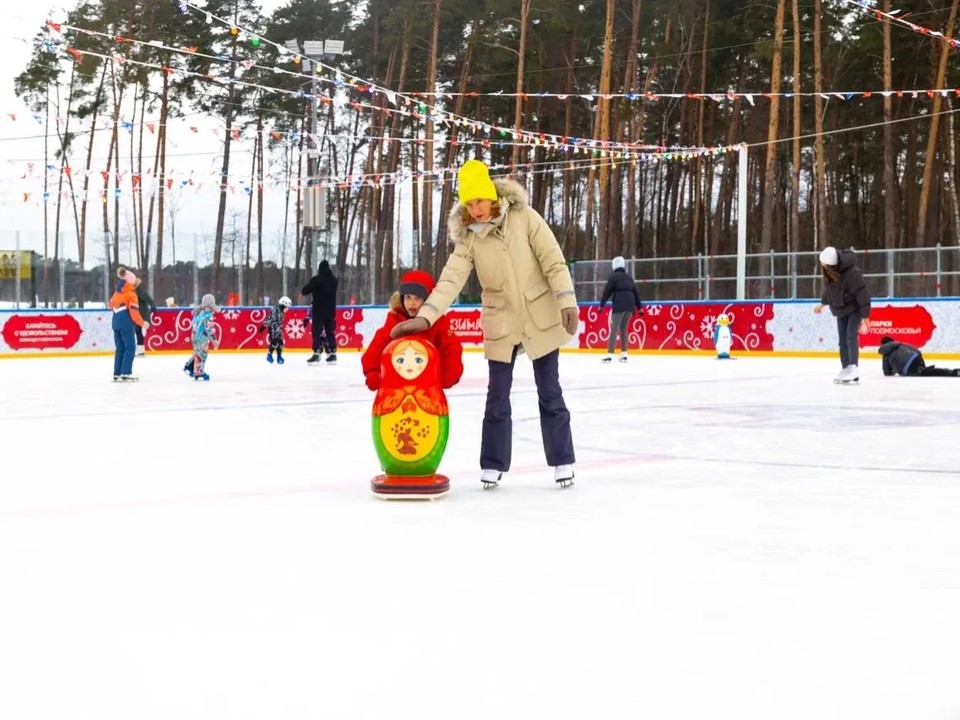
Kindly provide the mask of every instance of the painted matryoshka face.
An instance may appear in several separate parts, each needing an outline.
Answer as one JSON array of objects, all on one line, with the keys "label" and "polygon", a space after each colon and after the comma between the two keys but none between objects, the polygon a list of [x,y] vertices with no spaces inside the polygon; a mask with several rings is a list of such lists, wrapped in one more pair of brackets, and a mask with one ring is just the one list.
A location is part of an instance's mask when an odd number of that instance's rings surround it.
[{"label": "painted matryoshka face", "polygon": [[406,380],[413,380],[420,376],[428,365],[428,357],[423,347],[415,343],[409,342],[397,346],[392,352],[391,361],[394,368],[400,377]]}]

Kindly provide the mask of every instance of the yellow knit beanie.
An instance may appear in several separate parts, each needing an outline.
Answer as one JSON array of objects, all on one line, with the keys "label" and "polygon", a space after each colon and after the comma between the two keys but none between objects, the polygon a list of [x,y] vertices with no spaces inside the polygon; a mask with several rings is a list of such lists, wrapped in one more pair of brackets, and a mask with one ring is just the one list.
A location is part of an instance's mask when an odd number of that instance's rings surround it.
[{"label": "yellow knit beanie", "polygon": [[489,171],[487,167],[482,161],[473,159],[465,162],[458,172],[458,194],[461,205],[466,205],[469,201],[481,199],[490,200],[496,202],[498,198],[497,191],[489,176]]}]

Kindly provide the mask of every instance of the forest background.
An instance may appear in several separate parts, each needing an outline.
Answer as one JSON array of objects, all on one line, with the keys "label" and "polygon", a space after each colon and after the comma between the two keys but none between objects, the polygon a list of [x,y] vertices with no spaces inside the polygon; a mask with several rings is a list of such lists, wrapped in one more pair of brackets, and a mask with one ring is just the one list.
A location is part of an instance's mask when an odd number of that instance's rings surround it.
[{"label": "forest background", "polygon": [[[24,121],[33,124],[23,139],[42,137],[42,150],[25,156],[0,139],[6,170],[1,185],[5,216],[16,205],[17,228],[36,235],[42,257],[122,262],[159,271],[180,257],[209,264],[211,287],[226,291],[221,268],[242,263],[262,296],[267,272],[282,265],[305,277],[320,256],[329,258],[338,271],[389,290],[407,265],[439,272],[449,252],[445,218],[455,200],[455,168],[476,156],[525,185],[533,206],[547,218],[571,261],[626,257],[649,258],[733,253],[736,248],[737,153],[748,148],[747,211],[749,253],[812,251],[829,243],[873,249],[953,246],[960,223],[954,113],[960,93],[955,40],[958,0],[855,1],[851,0],[596,0],[581,2],[562,0],[371,0],[361,3],[297,0],[285,3],[230,0],[99,0],[82,2],[37,27],[13,86],[27,114],[4,118],[5,138]],[[305,70],[302,40],[342,39],[346,51]],[[328,218],[318,230],[303,226],[303,196],[323,187]]]}]

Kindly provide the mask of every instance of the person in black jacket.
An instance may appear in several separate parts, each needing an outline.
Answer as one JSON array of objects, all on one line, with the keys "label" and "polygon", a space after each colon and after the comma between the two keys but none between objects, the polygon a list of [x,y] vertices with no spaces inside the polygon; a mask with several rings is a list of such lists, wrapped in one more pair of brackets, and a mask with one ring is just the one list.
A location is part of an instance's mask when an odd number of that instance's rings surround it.
[{"label": "person in black jacket", "polygon": [[152,297],[143,286],[141,278],[137,278],[135,285],[135,292],[138,299],[140,312],[141,316],[146,323],[142,326],[135,326],[136,344],[136,356],[143,356],[145,353],[144,336],[151,323],[151,315],[156,311],[157,307]]},{"label": "person in black jacket", "polygon": [[960,377],[960,369],[938,368],[932,365],[927,365],[919,349],[907,343],[897,342],[885,335],[881,340],[881,344],[878,350],[882,357],[883,375],[888,376],[896,375],[907,376],[953,376]]},{"label": "person in black jacket", "polygon": [[601,361],[605,363],[612,363],[618,332],[621,339],[621,362],[626,362],[628,341],[627,329],[629,321],[636,310],[643,314],[640,297],[633,278],[626,273],[625,266],[625,260],[621,255],[612,259],[613,271],[606,284],[600,303],[600,310],[604,307],[607,301],[612,299],[612,304],[607,354]]},{"label": "person in black jacket", "polygon": [[324,348],[328,354],[326,362],[330,364],[336,364],[335,323],[338,280],[332,272],[327,261],[323,260],[319,264],[317,273],[301,290],[301,296],[312,295],[311,312],[310,320],[312,324],[312,346],[313,352],[307,363],[318,363]]},{"label": "person in black jacket", "polygon": [[818,315],[826,305],[836,318],[839,338],[839,350],[842,369],[835,382],[857,382],[859,378],[858,362],[859,356],[859,332],[868,332],[871,300],[863,275],[857,264],[855,252],[849,249],[840,251],[829,245],[819,255],[824,283],[824,288],[820,303],[813,309]]}]

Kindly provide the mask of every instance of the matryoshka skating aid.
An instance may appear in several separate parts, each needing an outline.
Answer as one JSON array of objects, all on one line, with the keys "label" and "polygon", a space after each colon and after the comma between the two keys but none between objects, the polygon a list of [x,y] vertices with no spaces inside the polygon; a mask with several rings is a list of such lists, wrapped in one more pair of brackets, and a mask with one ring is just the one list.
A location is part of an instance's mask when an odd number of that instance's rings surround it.
[{"label": "matryoshka skating aid", "polygon": [[387,498],[431,498],[447,493],[450,479],[436,473],[445,450],[449,432],[449,412],[439,375],[439,356],[435,347],[427,341],[419,338],[401,338],[388,343],[381,357],[381,383],[374,400],[372,421],[373,441],[383,472],[371,481],[371,488],[376,495]]}]

